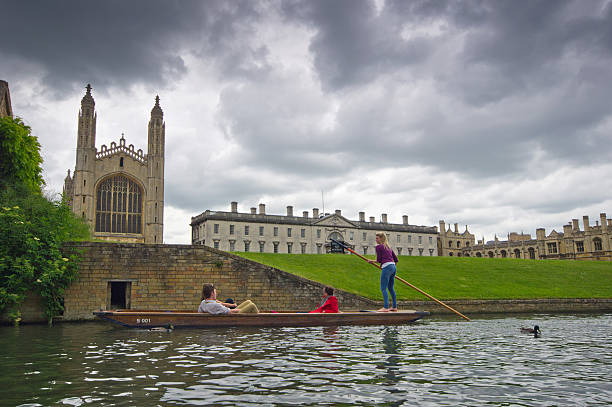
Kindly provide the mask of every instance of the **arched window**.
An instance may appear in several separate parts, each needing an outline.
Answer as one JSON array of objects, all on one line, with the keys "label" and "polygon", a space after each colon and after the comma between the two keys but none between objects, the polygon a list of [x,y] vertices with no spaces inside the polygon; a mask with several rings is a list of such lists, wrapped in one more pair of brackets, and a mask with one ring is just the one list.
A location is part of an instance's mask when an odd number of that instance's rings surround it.
[{"label": "arched window", "polygon": [[458,241],[456,242],[457,248],[460,248],[460,243],[462,242]]},{"label": "arched window", "polygon": [[504,250],[502,250],[501,253],[502,258],[506,258],[507,256],[507,252]]},{"label": "arched window", "polygon": [[494,257],[494,253],[491,251],[489,251],[488,254],[489,258],[493,258]]},{"label": "arched window", "polygon": [[338,232],[332,232],[329,236],[328,240],[329,240],[333,239],[338,241],[343,242],[344,240],[343,236]]},{"label": "arched window", "polygon": [[449,243],[449,248],[452,248],[452,241],[447,242]]},{"label": "arched window", "polygon": [[529,247],[528,250],[530,260],[531,259],[535,259],[535,249],[533,247]]},{"label": "arched window", "polygon": [[482,258],[482,254],[480,252],[476,252],[476,257],[480,258],[481,256]]},{"label": "arched window", "polygon": [[95,232],[142,234],[142,229],[143,197],[142,188],[135,182],[126,176],[120,175],[115,175],[107,178],[100,182],[96,191],[96,217]]},{"label": "arched window", "polygon": [[599,238],[595,238],[593,239],[594,249],[596,251],[602,251],[602,240]]},{"label": "arched window", "polygon": [[519,249],[515,249],[514,252],[515,258],[521,258],[521,253]]}]

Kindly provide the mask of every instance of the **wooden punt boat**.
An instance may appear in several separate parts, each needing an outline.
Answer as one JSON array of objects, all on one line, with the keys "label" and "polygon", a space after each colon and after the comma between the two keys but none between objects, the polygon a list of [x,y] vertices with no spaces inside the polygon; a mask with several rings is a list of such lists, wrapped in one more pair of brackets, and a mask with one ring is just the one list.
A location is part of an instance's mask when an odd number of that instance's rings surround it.
[{"label": "wooden punt boat", "polygon": [[357,311],[337,313],[310,313],[290,312],[246,314],[213,315],[189,311],[153,311],[117,310],[115,311],[97,311],[93,313],[96,317],[125,327],[146,329],[155,328],[180,328],[193,327],[202,328],[248,326],[253,327],[288,327],[311,326],[362,325],[398,325],[413,322],[429,315],[426,311],[403,310],[396,312]]}]

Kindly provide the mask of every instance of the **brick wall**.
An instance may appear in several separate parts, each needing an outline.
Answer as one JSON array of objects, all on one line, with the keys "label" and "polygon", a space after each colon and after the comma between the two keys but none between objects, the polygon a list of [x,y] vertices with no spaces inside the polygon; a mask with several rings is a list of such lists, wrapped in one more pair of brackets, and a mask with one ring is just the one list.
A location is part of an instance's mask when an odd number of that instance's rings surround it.
[{"label": "brick wall", "polygon": [[[78,279],[65,291],[65,320],[91,319],[93,310],[110,309],[109,283],[124,281],[131,284],[129,299],[131,309],[153,310],[157,309],[196,310],[200,302],[202,284],[215,283],[219,299],[233,298],[237,303],[250,298],[262,310],[297,310],[306,311],[316,308],[321,298],[323,285],[206,246],[176,245],[151,245],[120,243],[87,242],[70,245],[83,250]],[[337,295],[342,309],[373,309],[377,303],[352,294],[339,291]]]}]

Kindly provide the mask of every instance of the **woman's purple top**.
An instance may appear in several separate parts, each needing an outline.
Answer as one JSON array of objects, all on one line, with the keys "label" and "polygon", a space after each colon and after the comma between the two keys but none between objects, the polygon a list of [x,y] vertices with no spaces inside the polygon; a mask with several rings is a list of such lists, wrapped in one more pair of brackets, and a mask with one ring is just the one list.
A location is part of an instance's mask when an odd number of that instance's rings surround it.
[{"label": "woman's purple top", "polygon": [[392,262],[397,263],[398,259],[394,252],[383,244],[380,244],[376,246],[377,263],[383,264],[387,262]]}]

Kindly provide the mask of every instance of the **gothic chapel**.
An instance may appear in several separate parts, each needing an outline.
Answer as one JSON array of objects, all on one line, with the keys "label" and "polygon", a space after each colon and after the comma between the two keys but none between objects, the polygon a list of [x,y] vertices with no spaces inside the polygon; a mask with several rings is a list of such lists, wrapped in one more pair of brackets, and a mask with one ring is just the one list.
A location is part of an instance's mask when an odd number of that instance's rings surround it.
[{"label": "gothic chapel", "polygon": [[82,99],[78,122],[78,133],[75,171],[71,177],[69,169],[64,185],[64,196],[68,199],[74,213],[85,218],[92,227],[93,236],[99,239],[124,242],[153,243],[163,243],[164,169],[165,139],[165,126],[158,96],[152,109],[148,129],[148,153],[144,155],[141,149],[135,150],[133,145],[126,146],[125,137],[121,137],[119,144],[112,142],[109,147],[103,144],[98,152],[95,145],[97,115],[95,111],[95,103],[91,93],[91,87],[88,83],[85,95]]}]

